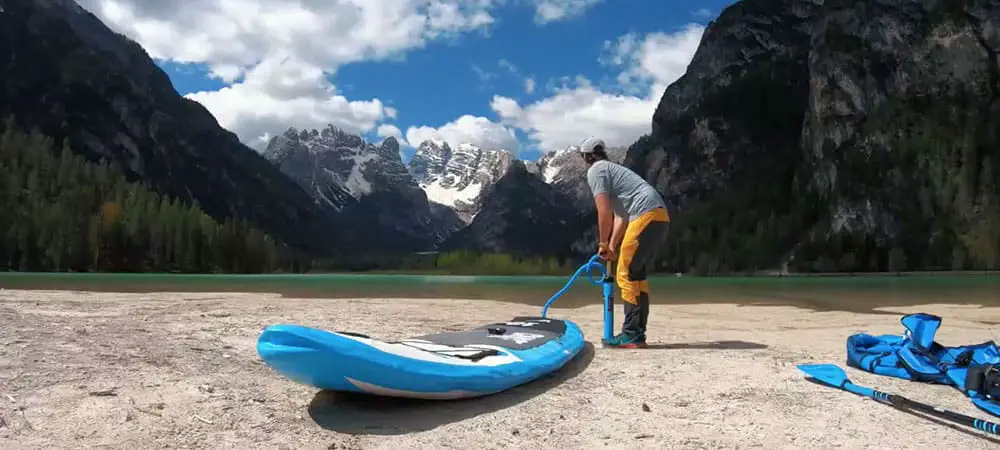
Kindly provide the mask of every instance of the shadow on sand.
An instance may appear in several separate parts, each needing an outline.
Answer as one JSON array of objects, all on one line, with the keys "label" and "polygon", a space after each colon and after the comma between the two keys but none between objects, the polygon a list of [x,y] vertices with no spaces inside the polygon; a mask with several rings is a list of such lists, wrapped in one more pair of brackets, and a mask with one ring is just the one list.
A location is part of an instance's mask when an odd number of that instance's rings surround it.
[{"label": "shadow on sand", "polygon": [[681,343],[651,343],[641,350],[670,349],[674,349],[681,350],[685,349],[704,350],[743,350],[764,349],[769,347],[767,345],[753,342],[734,340],[730,341],[715,341],[703,342]]},{"label": "shadow on sand", "polygon": [[[922,412],[901,407],[897,407],[892,405],[883,405],[900,411],[952,429],[970,436],[976,437],[995,444],[1000,444],[1000,439],[989,435],[986,435],[981,432],[959,424],[928,414]],[[806,381],[828,388],[831,386],[811,377],[807,377]]]},{"label": "shadow on sand", "polygon": [[394,435],[430,430],[442,425],[511,407],[537,396],[582,373],[594,359],[595,349],[593,343],[587,342],[576,357],[559,370],[528,383],[497,394],[476,398],[443,401],[433,400],[405,399],[328,391],[319,391],[308,407],[310,417],[322,428],[347,434]]}]

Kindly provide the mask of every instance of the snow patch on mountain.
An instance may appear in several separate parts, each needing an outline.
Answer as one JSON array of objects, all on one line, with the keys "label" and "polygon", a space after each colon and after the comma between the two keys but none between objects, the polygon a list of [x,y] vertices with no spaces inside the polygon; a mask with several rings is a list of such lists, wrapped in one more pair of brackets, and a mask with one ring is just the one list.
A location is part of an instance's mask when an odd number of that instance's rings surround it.
[{"label": "snow patch on mountain", "polygon": [[474,205],[478,197],[482,194],[484,187],[482,183],[476,183],[468,185],[461,189],[452,188],[446,186],[452,186],[456,184],[452,175],[446,175],[446,176],[436,180],[432,183],[421,185],[427,194],[429,201],[453,208],[461,208],[470,205]]},{"label": "snow patch on mountain", "polygon": [[577,153],[568,148],[550,151],[542,155],[537,161],[533,162],[533,167],[529,169],[538,175],[545,183],[550,184],[554,183],[560,180],[565,176],[564,169],[569,168],[572,172],[574,169],[585,168],[582,160]]},{"label": "snow patch on mountain", "polygon": [[467,223],[478,213],[483,195],[493,185],[506,173],[514,159],[514,155],[506,150],[493,150],[483,149],[467,143],[457,144],[454,149],[446,142],[438,140],[427,140],[420,144],[409,164],[408,169],[416,183],[426,192],[429,201],[446,206],[456,211],[461,219]]},{"label": "snow patch on mountain", "polygon": [[[546,152],[536,161],[531,164],[527,164],[529,171],[535,174],[547,184],[573,199],[581,209],[593,209],[593,200],[586,182],[587,165],[576,151],[567,148]],[[623,147],[613,147],[608,149],[608,156],[611,161],[621,163],[624,159],[627,149]]]},{"label": "snow patch on mountain", "polygon": [[[347,223],[351,223],[372,235],[378,230],[398,241],[401,247],[408,238],[417,243],[424,242],[431,248],[445,239],[463,224],[455,212],[449,210],[432,207],[424,190],[419,187],[402,161],[399,151],[399,142],[394,138],[387,138],[379,144],[367,143],[359,136],[347,133],[332,126],[319,130],[297,130],[292,128],[269,142],[263,156],[279,167],[281,171],[297,182],[319,202],[340,213]],[[378,238],[385,242],[390,238]]]}]

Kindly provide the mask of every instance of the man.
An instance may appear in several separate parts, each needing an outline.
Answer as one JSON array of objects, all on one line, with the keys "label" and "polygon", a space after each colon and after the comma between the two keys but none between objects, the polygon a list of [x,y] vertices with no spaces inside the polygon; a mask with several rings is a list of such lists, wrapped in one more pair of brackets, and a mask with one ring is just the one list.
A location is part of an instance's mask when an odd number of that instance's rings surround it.
[{"label": "man", "polygon": [[634,348],[646,346],[646,327],[649,311],[649,284],[647,280],[648,266],[665,239],[669,226],[670,218],[664,201],[652,186],[636,173],[621,165],[609,161],[603,140],[592,137],[583,141],[578,150],[589,167],[587,171],[587,180],[595,200],[598,218],[598,254],[606,261],[612,260],[617,253],[616,282],[620,290],[624,309],[622,332],[606,344],[613,347]]}]

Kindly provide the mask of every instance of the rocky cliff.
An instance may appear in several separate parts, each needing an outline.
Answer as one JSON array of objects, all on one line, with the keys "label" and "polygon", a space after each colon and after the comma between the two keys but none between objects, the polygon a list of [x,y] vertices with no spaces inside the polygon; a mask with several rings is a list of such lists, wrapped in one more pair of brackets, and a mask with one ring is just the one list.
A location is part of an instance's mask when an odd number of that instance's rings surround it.
[{"label": "rocky cliff", "polygon": [[726,9],[708,29],[685,75],[666,89],[652,120],[652,133],[632,146],[625,162],[656,184],[675,210],[675,221],[663,266],[673,271],[695,268],[703,272],[776,268],[789,264],[799,270],[869,270],[1000,266],[1000,235],[997,188],[1000,177],[995,161],[1000,154],[1000,59],[1000,4],[994,1],[883,0],[867,2],[788,0],[744,0]]},{"label": "rocky cliff", "polygon": [[401,159],[399,145],[395,138],[387,138],[380,144],[367,143],[359,136],[350,134],[331,126],[320,130],[299,130],[292,128],[269,142],[263,156],[308,191],[326,207],[337,212],[358,232],[369,251],[420,251],[434,248],[463,224],[454,211],[446,208],[433,207],[424,192],[413,179]]},{"label": "rocky cliff", "polygon": [[478,251],[506,253],[521,257],[550,256],[564,257],[573,255],[572,244],[578,237],[578,232],[585,227],[585,216],[570,198],[553,188],[527,169],[523,161],[513,160],[504,175],[484,193],[480,211],[467,227],[455,233],[442,247],[447,250],[464,249]]},{"label": "rocky cliff", "polygon": [[454,210],[465,223],[469,223],[481,209],[483,194],[506,173],[514,159],[514,155],[507,151],[494,149],[482,149],[467,143],[458,143],[453,149],[450,143],[442,141],[426,141],[420,144],[409,164],[408,169],[416,183],[425,191],[429,200],[434,203]]},{"label": "rocky cliff", "polygon": [[[578,153],[567,149],[560,149],[547,152],[536,161],[525,163],[528,170],[538,176],[545,182],[564,195],[572,199],[581,211],[589,212],[595,210],[594,200],[586,181],[587,166]],[[627,149],[622,147],[614,147],[608,149],[609,158],[613,161],[620,163],[624,160],[625,154]]]},{"label": "rocky cliff", "polygon": [[12,117],[19,127],[36,129],[58,141],[65,139],[72,151],[92,161],[105,160],[132,181],[141,181],[153,190],[190,203],[196,202],[204,211],[221,222],[226,217],[244,217],[279,240],[311,253],[331,252],[338,237],[327,232],[337,225],[304,190],[229,132],[220,127],[211,114],[199,104],[179,96],[166,76],[136,43],[116,33],[71,0],[3,0],[0,25],[0,118]]},{"label": "rocky cliff", "polygon": [[[519,162],[507,151],[482,149],[466,143],[452,144],[441,141],[425,141],[418,148],[407,167],[400,161],[398,141],[390,137],[380,145],[365,143],[360,136],[345,133],[331,126],[323,130],[289,130],[271,140],[264,155],[324,205],[342,215],[354,228],[367,230],[380,237],[378,242],[365,243],[371,248],[388,251],[436,250],[443,241],[448,249],[466,248],[524,255],[545,255],[546,248],[562,255],[572,251],[571,239],[554,239],[564,247],[537,246],[534,239],[524,239],[546,229],[548,223],[559,224],[563,227],[550,229],[558,235],[580,237],[581,230],[577,217],[595,209],[585,179],[586,167],[578,155],[563,150],[546,153],[536,162]],[[620,161],[626,151],[622,149],[612,149],[612,157]],[[583,253],[591,251],[592,238],[579,251]],[[464,227],[465,231],[451,240],[451,234]],[[523,212],[532,216],[521,220],[514,217]],[[515,164],[517,172],[509,172]]]}]

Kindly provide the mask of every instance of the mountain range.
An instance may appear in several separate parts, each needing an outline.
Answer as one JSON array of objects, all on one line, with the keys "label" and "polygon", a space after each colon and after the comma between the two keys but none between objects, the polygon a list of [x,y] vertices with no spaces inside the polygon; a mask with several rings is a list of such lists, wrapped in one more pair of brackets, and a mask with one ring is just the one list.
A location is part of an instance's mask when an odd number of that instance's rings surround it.
[{"label": "mountain range", "polygon": [[[650,132],[614,156],[655,185],[670,205],[674,222],[655,269],[717,273],[774,269],[805,271],[1000,268],[1000,5],[992,0],[839,2],[816,0],[742,0],[726,8],[707,28],[686,73],[666,89],[651,119]],[[520,161],[504,149],[483,149],[461,142],[422,142],[408,164],[404,164],[395,138],[371,144],[331,126],[318,131],[293,128],[271,140],[263,153],[255,152],[222,127],[203,106],[178,94],[165,74],[138,44],[111,30],[71,0],[4,0],[0,23],[0,116],[20,129],[32,129],[65,144],[68,151],[113,170],[159,194],[198,207],[219,223],[238,217],[268,234],[290,251],[312,257],[369,252],[393,254],[426,250],[475,249],[523,255],[583,255],[593,250],[594,216],[580,158],[563,150],[551,151],[535,162]]]},{"label": "mountain range", "polygon": [[[580,157],[567,149],[551,151],[535,161],[519,161],[512,152],[501,149],[483,149],[467,143],[451,144],[447,142],[430,140],[421,143],[407,165],[403,163],[398,142],[392,136],[375,145],[331,125],[321,130],[300,130],[292,128],[270,140],[262,155],[312,195],[319,206],[347,218],[356,227],[379,237],[379,243],[369,244],[385,252],[469,249],[533,256],[560,254],[572,255],[570,241],[555,246],[529,242],[525,237],[531,235],[549,237],[555,234],[573,235],[582,232],[581,216],[594,207],[585,182],[585,165]],[[610,152],[620,162],[624,156],[624,148]]]}]

